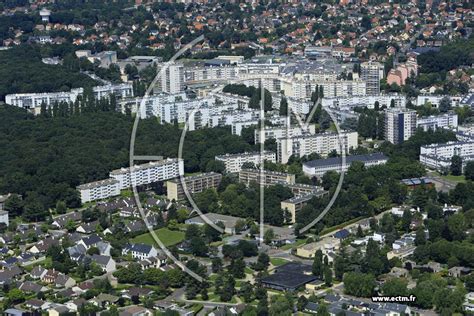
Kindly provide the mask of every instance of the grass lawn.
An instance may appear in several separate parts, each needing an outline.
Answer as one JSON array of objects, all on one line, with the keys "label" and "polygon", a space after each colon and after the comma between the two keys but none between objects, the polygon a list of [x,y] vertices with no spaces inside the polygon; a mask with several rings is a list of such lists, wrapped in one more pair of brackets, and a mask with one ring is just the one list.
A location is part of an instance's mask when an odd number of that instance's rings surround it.
[{"label": "grass lawn", "polygon": [[288,260],[281,258],[271,258],[270,261],[273,266],[280,266],[289,262]]},{"label": "grass lawn", "polygon": [[306,243],[306,239],[299,239],[294,242],[296,243],[290,244],[286,244],[279,248],[283,250],[288,250],[294,248],[296,248]]},{"label": "grass lawn", "polygon": [[[181,231],[173,231],[166,228],[162,228],[155,230],[157,236],[166,247],[171,246],[179,243],[184,240],[185,233]],[[150,233],[146,233],[136,237],[132,239],[132,242],[137,243],[142,243],[150,245],[155,245],[155,241],[153,237],[152,237]]]},{"label": "grass lawn", "polygon": [[445,175],[440,177],[442,178],[449,181],[455,182],[462,183],[466,182],[464,175],[457,176],[451,175]]}]

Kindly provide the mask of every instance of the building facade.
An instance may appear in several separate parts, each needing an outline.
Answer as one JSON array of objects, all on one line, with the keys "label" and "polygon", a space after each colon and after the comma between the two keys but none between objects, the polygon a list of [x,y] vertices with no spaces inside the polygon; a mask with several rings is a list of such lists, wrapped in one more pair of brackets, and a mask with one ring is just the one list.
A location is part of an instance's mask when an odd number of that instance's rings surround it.
[{"label": "building facade", "polygon": [[386,140],[394,144],[398,144],[409,139],[416,131],[416,127],[417,121],[416,111],[412,110],[399,109],[395,108],[385,109],[385,130],[384,128],[385,140]]},{"label": "building facade", "polygon": [[258,169],[241,169],[239,173],[239,182],[243,183],[248,186],[252,182],[259,184],[269,185],[278,184],[295,184],[295,175],[287,173],[265,170],[263,170],[263,178],[261,175],[261,171]]},{"label": "building facade", "polygon": [[261,155],[260,152],[247,152],[236,154],[230,154],[215,156],[215,160],[223,162],[225,165],[227,173],[236,173],[241,170],[244,163],[251,163],[256,166],[260,164],[261,162],[266,160],[275,163],[276,161],[276,156],[274,152],[264,151]]},{"label": "building facade", "polygon": [[456,142],[452,142],[433,144],[421,146],[420,151],[420,162],[430,168],[443,172],[449,171],[451,164],[451,160],[453,156],[459,156],[462,160],[462,170],[468,162],[474,160],[474,141],[458,141]]},{"label": "building facade", "polygon": [[354,149],[358,147],[358,133],[356,132],[343,131],[339,134],[330,132],[321,134],[309,135],[304,135],[286,138],[277,139],[277,144],[278,162],[286,164],[291,156],[301,157],[313,153],[317,153],[323,156],[327,156],[331,151],[335,151],[340,154],[341,152],[341,148],[340,139],[342,143],[342,148],[347,154],[352,147]]},{"label": "building facade", "polygon": [[165,160],[153,161],[148,163],[126,168],[117,169],[110,172],[110,177],[118,181],[120,190],[126,189],[132,186],[137,186],[149,184],[174,178],[184,174],[184,169],[183,160],[174,158],[164,159]]},{"label": "building facade", "polygon": [[439,128],[448,129],[456,129],[458,126],[458,116],[455,112],[450,112],[444,114],[418,118],[417,121],[417,128],[421,128],[425,131],[431,130],[435,130]]},{"label": "building facade", "polygon": [[96,181],[80,185],[75,188],[79,191],[81,198],[81,202],[84,203],[104,199],[111,197],[120,195],[120,184],[118,180],[114,179],[106,179],[104,180]]},{"label": "building facade", "polygon": [[342,170],[347,171],[351,164],[356,161],[362,162],[367,167],[384,164],[388,161],[387,157],[381,153],[372,153],[374,154],[347,156],[346,158],[346,162],[344,166],[342,164],[342,158],[340,157],[316,160],[310,161],[303,163],[303,171],[306,175],[310,176],[322,177],[326,172],[330,171],[334,171],[339,172]]},{"label": "building facade", "polygon": [[[218,187],[222,179],[222,175],[218,173],[212,172],[190,176],[184,177],[184,180],[186,188],[191,194],[201,192],[207,189],[214,188]],[[167,192],[167,196],[169,200],[173,200],[177,201],[181,200],[186,199],[186,195],[183,188],[180,178],[176,178],[178,179],[173,179],[166,182]]]},{"label": "building facade", "polygon": [[361,63],[360,67],[361,73],[361,79],[366,82],[367,86],[366,94],[371,95],[375,95],[380,94],[380,82],[384,77],[384,65],[378,62],[369,61],[367,62]]}]

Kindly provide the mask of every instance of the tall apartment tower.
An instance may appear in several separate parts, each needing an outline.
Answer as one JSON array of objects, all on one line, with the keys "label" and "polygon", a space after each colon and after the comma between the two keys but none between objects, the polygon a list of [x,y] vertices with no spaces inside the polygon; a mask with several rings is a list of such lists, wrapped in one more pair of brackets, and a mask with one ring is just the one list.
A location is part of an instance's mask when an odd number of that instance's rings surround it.
[{"label": "tall apartment tower", "polygon": [[416,126],[417,122],[416,111],[403,109],[392,108],[385,110],[385,129],[384,131],[386,140],[394,144],[398,144],[409,139],[416,131]]},{"label": "tall apartment tower", "polygon": [[367,61],[361,64],[361,79],[366,82],[366,93],[369,95],[373,95],[380,94],[380,80],[384,78],[384,65],[378,62]]},{"label": "tall apartment tower", "polygon": [[[158,87],[160,91],[171,94],[176,94],[184,92],[184,68],[183,64],[176,63],[172,63],[164,70],[158,83]],[[161,72],[161,69],[157,70]]]}]

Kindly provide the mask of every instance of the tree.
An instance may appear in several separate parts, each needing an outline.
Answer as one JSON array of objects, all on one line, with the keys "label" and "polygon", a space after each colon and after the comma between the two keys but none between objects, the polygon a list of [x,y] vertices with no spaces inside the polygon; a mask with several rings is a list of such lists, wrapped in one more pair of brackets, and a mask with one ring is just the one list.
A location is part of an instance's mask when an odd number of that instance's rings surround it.
[{"label": "tree", "polygon": [[222,270],[223,265],[222,260],[221,258],[217,257],[216,257],[212,259],[212,262],[211,269],[213,273],[217,273]]},{"label": "tree", "polygon": [[451,163],[450,170],[451,174],[455,176],[458,176],[462,174],[462,159],[460,156],[456,155],[454,155],[451,159]]},{"label": "tree", "polygon": [[440,112],[445,113],[452,109],[451,105],[451,101],[449,97],[447,96],[446,96],[442,98],[439,103],[439,107],[438,107]]},{"label": "tree", "polygon": [[286,98],[284,97],[282,97],[280,102],[280,106],[279,111],[280,116],[287,116],[288,114],[288,103]]},{"label": "tree", "polygon": [[269,265],[270,261],[269,255],[261,251],[258,256],[257,261],[255,265],[255,270],[259,271],[263,271],[267,269]]},{"label": "tree", "polygon": [[303,295],[302,295],[298,297],[297,306],[298,311],[304,311],[305,308],[308,303],[308,299]]},{"label": "tree", "polygon": [[323,304],[320,304],[318,307],[316,314],[318,316],[327,316],[331,315],[328,310],[328,309],[327,305]]},{"label": "tree", "polygon": [[8,301],[12,304],[17,304],[23,302],[25,299],[25,295],[21,290],[17,288],[13,288],[8,292],[7,297]]},{"label": "tree", "polygon": [[416,232],[415,239],[415,245],[418,246],[426,244],[426,235],[424,230],[423,227],[419,227]]},{"label": "tree", "polygon": [[382,286],[382,292],[384,296],[407,296],[408,292],[407,288],[408,282],[404,279],[396,278],[392,278],[385,282]]},{"label": "tree", "polygon": [[251,282],[244,282],[241,286],[239,291],[239,295],[243,298],[244,302],[249,303],[253,300],[253,294],[254,296],[253,290],[253,286],[249,283]]},{"label": "tree", "polygon": [[270,228],[266,230],[264,234],[264,240],[265,244],[271,244],[271,243],[275,237],[275,233],[274,233],[273,229]]},{"label": "tree", "polygon": [[466,180],[469,180],[474,181],[474,161],[468,161],[466,165],[464,171],[465,176]]},{"label": "tree", "polygon": [[324,268],[324,278],[326,286],[328,286],[328,287],[332,285],[332,271],[329,266],[326,265]]},{"label": "tree", "polygon": [[360,297],[369,297],[373,295],[376,284],[374,276],[370,274],[359,273],[355,272],[349,272],[344,275],[343,281],[344,283],[344,292],[349,295],[352,295]]},{"label": "tree", "polygon": [[234,278],[244,278],[245,276],[245,263],[242,257],[234,259],[233,260],[232,258],[231,263],[228,268],[229,272],[230,273],[231,273]]},{"label": "tree", "polygon": [[230,301],[235,293],[235,282],[234,278],[230,275],[226,274],[224,278],[224,283],[220,296],[221,301],[226,302]]},{"label": "tree", "polygon": [[345,261],[346,261],[343,256],[338,255],[335,259],[334,262],[334,272],[336,280],[342,280],[346,267],[345,268],[346,264]]},{"label": "tree", "polygon": [[366,253],[364,261],[364,264],[361,269],[365,272],[370,273],[376,276],[388,271],[388,261],[386,256],[380,249],[376,241],[370,238],[367,244]]},{"label": "tree", "polygon": [[280,296],[276,295],[271,297],[271,302],[269,310],[269,315],[273,315],[290,316],[292,315],[293,307],[291,303],[286,296]]},{"label": "tree", "polygon": [[24,210],[24,204],[20,196],[16,194],[12,194],[5,202],[5,210],[8,211],[9,215],[10,218],[14,218],[18,216],[21,216]]},{"label": "tree", "polygon": [[312,266],[312,274],[316,276],[322,278],[324,273],[323,260],[323,254],[321,250],[322,249],[318,249],[315,254]]},{"label": "tree", "polygon": [[461,213],[456,213],[458,214],[451,215],[448,219],[447,227],[448,227],[449,234],[451,238],[451,240],[458,241],[465,239],[466,235],[465,231],[466,231],[465,219],[463,214]]},{"label": "tree", "polygon": [[408,232],[410,230],[410,226],[412,219],[412,214],[410,210],[409,209],[405,209],[402,216],[402,229],[406,232]]},{"label": "tree", "polygon": [[66,208],[66,203],[63,201],[58,201],[56,205],[56,211],[58,214],[62,214],[66,213],[67,207]]}]

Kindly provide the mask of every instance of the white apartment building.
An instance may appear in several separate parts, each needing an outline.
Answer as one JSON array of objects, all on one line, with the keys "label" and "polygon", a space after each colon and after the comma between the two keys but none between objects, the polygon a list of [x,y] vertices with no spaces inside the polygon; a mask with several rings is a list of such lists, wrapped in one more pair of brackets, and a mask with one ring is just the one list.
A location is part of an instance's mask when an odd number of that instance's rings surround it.
[{"label": "white apartment building", "polygon": [[283,90],[285,95],[290,98],[305,99],[307,100],[311,98],[311,94],[315,91],[316,86],[322,86],[324,91],[324,95],[330,97],[343,96],[362,95],[366,95],[366,82],[361,80],[324,80],[320,81],[298,80],[292,77],[287,76],[267,75],[250,76],[240,81],[236,81],[235,83],[242,83],[248,86],[258,87],[263,83],[263,87],[273,93],[279,93]]},{"label": "white apartment building", "polygon": [[347,154],[352,147],[354,149],[358,147],[358,133],[356,132],[342,131],[339,138],[339,134],[330,132],[321,134],[308,135],[304,135],[286,138],[277,139],[278,154],[277,159],[279,163],[287,163],[290,157],[293,155],[300,157],[313,153],[317,153],[323,156],[327,156],[333,150],[340,154],[341,152],[341,146],[339,139],[342,141],[342,148]]},{"label": "white apartment building", "polygon": [[374,109],[376,101],[379,103],[379,108],[385,107],[390,108],[393,99],[394,107],[399,108],[406,108],[406,96],[399,94],[393,93],[391,94],[363,95],[356,95],[345,97],[324,97],[321,102],[322,107],[326,107],[338,109],[352,109],[356,107],[366,107],[369,109]]},{"label": "white apartment building", "polygon": [[185,83],[189,84],[196,82],[215,81],[219,80],[226,81],[236,79],[238,74],[238,70],[236,66],[232,65],[225,65],[223,66],[206,66],[186,67],[184,71]]},{"label": "white apartment building", "polygon": [[[303,99],[299,99],[292,97],[285,97],[287,101],[288,105],[288,113],[294,113],[306,115],[310,113],[312,106],[313,108],[313,103],[309,100]],[[282,95],[279,93],[274,93],[276,94],[272,94],[273,108],[277,110],[281,109],[280,108],[280,103],[282,99]]]},{"label": "white apartment building", "polygon": [[[48,107],[56,103],[64,102],[71,103],[75,102],[78,96],[83,93],[82,89],[74,89],[69,92],[62,92],[40,93],[31,93],[9,94],[5,96],[5,103],[11,105],[34,111],[36,115],[39,114],[39,109],[44,102]],[[38,113],[36,113],[36,109],[38,109]]]},{"label": "white apartment building", "polygon": [[88,183],[77,186],[76,188],[79,192],[81,197],[81,202],[84,203],[92,201],[104,199],[115,196],[120,195],[120,184],[118,180],[109,178],[109,179],[102,180]]},{"label": "white apartment building", "polygon": [[258,119],[250,119],[252,120],[248,120],[238,121],[232,122],[231,126],[231,130],[232,134],[241,136],[242,132],[243,129],[255,126],[259,126],[260,122],[260,120]]},{"label": "white apartment building", "polygon": [[126,168],[117,169],[110,172],[110,177],[118,181],[120,190],[136,186],[143,185],[166,180],[177,177],[184,174],[184,169],[183,160],[173,158],[169,158],[164,160],[154,161],[148,163]]},{"label": "white apartment building", "polygon": [[425,117],[419,117],[417,120],[417,128],[421,128],[425,131],[431,130],[435,130],[439,128],[448,129],[456,129],[458,126],[458,116],[455,112],[450,112],[444,114]]},{"label": "white apartment building", "polygon": [[361,80],[342,80],[320,81],[289,80],[287,81],[282,81],[280,88],[277,92],[283,90],[286,96],[303,99],[310,99],[313,92],[316,88],[316,86],[322,86],[323,88],[324,96],[331,97],[343,96],[362,95],[366,95],[366,82]]},{"label": "white apartment building", "polygon": [[366,94],[371,95],[376,95],[380,94],[380,80],[384,78],[384,65],[378,62],[369,61],[367,62],[361,63],[360,67],[361,71],[361,79],[367,83],[367,90]]},{"label": "white apartment building", "polygon": [[244,163],[252,163],[255,165],[259,165],[262,159],[264,162],[265,160],[270,161],[274,163],[276,162],[276,156],[274,152],[264,151],[261,156],[260,152],[248,152],[236,154],[227,154],[223,155],[215,156],[215,160],[222,161],[225,165],[227,173],[235,173],[240,172]]},{"label": "white apartment building", "polygon": [[[78,88],[76,89],[72,89],[68,92],[33,93],[10,94],[5,96],[5,103],[29,110],[35,114],[39,114],[42,102],[49,107],[56,103],[64,102],[73,103],[76,101],[77,97],[83,94],[83,88]],[[97,86],[93,88],[94,97],[97,99],[105,98],[112,94],[120,98],[124,98],[133,97],[133,91],[132,84],[124,84]]]},{"label": "white apartment building", "polygon": [[299,136],[306,134],[315,134],[316,127],[315,124],[309,124],[309,125],[302,127],[298,125],[288,127],[284,126],[267,127],[263,128],[263,134],[259,129],[255,130],[255,144],[261,143],[265,143],[264,142],[269,139],[275,139],[292,137]]},{"label": "white apartment building", "polygon": [[387,157],[381,153],[372,153],[374,154],[348,156],[346,157],[345,166],[342,165],[342,158],[340,157],[321,159],[310,161],[303,163],[303,172],[307,175],[311,177],[313,176],[320,177],[324,176],[325,173],[329,171],[334,171],[338,172],[343,171],[347,171],[351,164],[356,161],[363,162],[366,167],[384,164],[388,161]]},{"label": "white apartment building", "polygon": [[119,98],[128,98],[133,97],[133,85],[129,83],[123,83],[121,84],[113,84],[109,85],[97,86],[93,88],[93,92],[96,99],[100,99],[105,98],[112,94]]},{"label": "white apartment building", "polygon": [[385,129],[384,131],[386,140],[394,144],[398,144],[409,139],[416,131],[416,124],[417,120],[416,111],[403,109],[392,108],[385,110]]},{"label": "white apartment building", "polygon": [[438,108],[440,103],[443,98],[447,98],[450,100],[452,108],[453,107],[457,107],[460,105],[463,98],[462,96],[456,96],[438,95],[425,94],[417,96],[416,103],[417,106],[421,106],[427,103],[430,103],[433,107]]},{"label": "white apartment building", "polygon": [[420,151],[420,162],[426,166],[430,168],[435,169],[440,171],[444,171],[449,170],[451,163],[451,158],[456,155],[461,157],[462,161],[463,169],[468,161],[474,160],[474,141],[458,141],[454,142],[440,143],[421,146]]},{"label": "white apartment building", "polygon": [[[162,73],[159,79],[158,84],[158,90],[165,93],[174,94],[182,93],[184,90],[184,66],[179,63],[171,63]],[[162,64],[160,71],[167,64]]]}]

